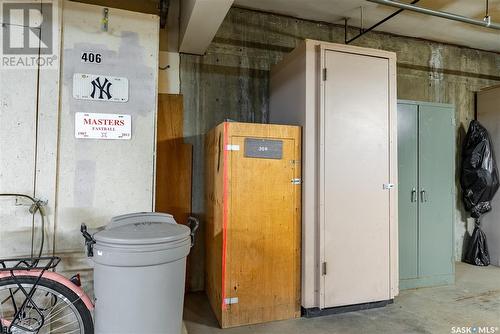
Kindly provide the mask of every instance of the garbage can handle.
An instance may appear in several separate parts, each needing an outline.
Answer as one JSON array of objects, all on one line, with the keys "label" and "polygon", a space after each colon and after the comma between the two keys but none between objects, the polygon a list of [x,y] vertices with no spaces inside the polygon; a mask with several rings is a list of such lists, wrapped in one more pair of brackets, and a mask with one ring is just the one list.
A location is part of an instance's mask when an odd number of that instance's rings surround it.
[{"label": "garbage can handle", "polygon": [[191,230],[190,237],[191,235],[191,247],[193,247],[195,243],[195,233],[199,227],[199,220],[196,218],[192,216],[191,216],[189,217],[188,218],[188,224],[187,224]]},{"label": "garbage can handle", "polygon": [[82,223],[81,226],[81,232],[85,240],[85,243],[87,251],[87,256],[89,257],[93,257],[93,246],[96,242],[95,240],[90,233],[88,233],[86,224]]}]

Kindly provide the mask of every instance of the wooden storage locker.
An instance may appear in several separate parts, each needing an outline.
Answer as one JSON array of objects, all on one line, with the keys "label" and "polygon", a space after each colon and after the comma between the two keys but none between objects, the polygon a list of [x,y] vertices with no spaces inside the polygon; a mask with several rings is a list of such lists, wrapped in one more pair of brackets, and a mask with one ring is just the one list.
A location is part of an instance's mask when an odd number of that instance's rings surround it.
[{"label": "wooden storage locker", "polygon": [[391,301],[398,292],[397,178],[396,73],[396,54],[391,52],[310,40],[306,40],[271,70],[270,122],[303,126],[303,224],[302,305],[307,316],[335,312],[346,305],[348,310],[384,305]]},{"label": "wooden storage locker", "polygon": [[206,221],[206,289],[210,303],[222,328],[300,317],[301,181],[301,127],[274,125],[225,122],[210,131],[206,138],[206,181],[205,185]]}]

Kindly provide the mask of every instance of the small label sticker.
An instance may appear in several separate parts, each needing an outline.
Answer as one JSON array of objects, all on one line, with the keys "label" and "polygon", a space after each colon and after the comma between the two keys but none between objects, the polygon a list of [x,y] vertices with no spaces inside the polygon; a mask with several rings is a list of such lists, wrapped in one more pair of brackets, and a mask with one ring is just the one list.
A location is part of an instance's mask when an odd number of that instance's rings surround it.
[{"label": "small label sticker", "polygon": [[283,151],[283,141],[279,140],[272,140],[252,138],[245,138],[245,157],[255,158],[274,159],[282,159]]}]

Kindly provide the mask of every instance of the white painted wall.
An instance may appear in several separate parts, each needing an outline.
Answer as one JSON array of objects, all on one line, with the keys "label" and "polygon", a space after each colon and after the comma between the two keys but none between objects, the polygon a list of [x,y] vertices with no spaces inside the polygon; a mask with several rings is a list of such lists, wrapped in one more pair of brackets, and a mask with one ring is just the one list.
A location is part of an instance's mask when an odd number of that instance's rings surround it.
[{"label": "white painted wall", "polygon": [[180,94],[180,55],[176,52],[160,51],[159,56],[159,66],[158,89],[159,94]]},{"label": "white painted wall", "polygon": [[[0,193],[20,193],[29,195],[48,202],[45,232],[48,237],[45,241],[45,252],[53,248],[55,199],[58,109],[59,101],[59,61],[57,60],[52,68],[7,68],[0,65]],[[1,197],[0,202],[0,257],[20,256],[29,254],[31,243],[31,228],[33,221],[32,216],[28,211],[31,202],[21,199]],[[61,26],[61,1],[54,1],[53,38],[54,53],[59,57]],[[36,227],[41,225],[37,215],[34,222]],[[41,230],[38,229],[34,239],[39,240]],[[3,49],[0,49],[0,55],[3,59]],[[38,250],[38,242],[34,247]],[[0,30],[5,28],[0,25]]]},{"label": "white painted wall", "polygon": [[[57,198],[57,234],[55,247],[57,253],[81,253],[81,238],[79,227],[84,221],[90,228],[104,225],[112,216],[137,211],[152,211],[154,207],[154,161],[156,124],[159,23],[158,16],[113,9],[109,9],[109,30],[104,32],[100,27],[104,8],[65,0],[63,12],[63,29],[61,86],[60,131]],[[126,140],[76,139],[74,135],[75,127],[75,116],[76,112],[127,114],[132,116],[132,139]],[[79,100],[72,98],[73,73],[84,73],[124,77],[129,80],[129,100],[125,103]],[[102,64],[89,64],[81,61],[81,54],[85,51],[102,53]],[[74,269],[73,265],[68,262],[68,269]]]}]

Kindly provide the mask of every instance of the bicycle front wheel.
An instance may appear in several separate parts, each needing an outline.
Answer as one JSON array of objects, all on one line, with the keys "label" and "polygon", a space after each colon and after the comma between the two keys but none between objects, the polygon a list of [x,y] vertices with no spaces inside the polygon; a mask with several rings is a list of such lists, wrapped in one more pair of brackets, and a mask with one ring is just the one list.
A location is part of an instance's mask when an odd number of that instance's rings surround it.
[{"label": "bicycle front wheel", "polygon": [[[26,334],[30,333],[49,334],[94,334],[92,315],[81,299],[72,290],[57,282],[42,278],[34,288],[38,277],[22,276],[16,276],[16,279],[9,277],[0,279],[0,320],[1,324],[0,333],[13,334]],[[31,297],[26,296],[32,293]]]}]

